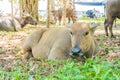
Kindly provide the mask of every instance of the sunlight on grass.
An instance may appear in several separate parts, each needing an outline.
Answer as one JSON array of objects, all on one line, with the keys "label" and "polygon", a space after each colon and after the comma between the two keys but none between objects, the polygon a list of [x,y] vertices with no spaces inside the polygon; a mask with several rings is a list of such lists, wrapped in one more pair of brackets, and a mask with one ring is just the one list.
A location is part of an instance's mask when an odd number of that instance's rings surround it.
[{"label": "sunlight on grass", "polygon": [[[65,61],[59,62],[49,61],[47,60],[42,62],[38,61],[34,62],[35,61],[31,61],[28,63],[19,61],[19,60],[14,61],[13,63],[13,67],[11,71],[7,71],[3,68],[0,72],[0,79],[11,80],[11,79],[20,80],[26,80],[28,79],[33,80],[31,79],[40,80],[87,80],[89,77],[89,80],[97,79],[98,80],[119,80],[120,73],[117,72],[120,72],[120,69],[115,66],[110,65],[108,62],[101,58],[97,57],[94,60],[93,58],[87,59],[88,60],[84,63],[82,63],[78,61],[72,59]],[[120,63],[119,64],[120,66]]]}]

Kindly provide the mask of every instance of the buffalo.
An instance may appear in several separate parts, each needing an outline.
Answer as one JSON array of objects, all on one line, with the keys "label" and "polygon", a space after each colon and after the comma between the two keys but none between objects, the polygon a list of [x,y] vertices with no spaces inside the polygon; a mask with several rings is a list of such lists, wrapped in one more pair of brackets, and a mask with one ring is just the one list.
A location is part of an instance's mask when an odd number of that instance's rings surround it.
[{"label": "buffalo", "polygon": [[[70,23],[71,18],[74,24],[75,20],[76,22],[76,18],[75,11],[73,9],[67,8],[66,11],[66,18],[68,18],[68,23]],[[61,23],[62,17],[62,9],[57,9],[59,10],[53,10],[52,13],[53,16],[55,21],[59,21],[59,25]]]},{"label": "buffalo", "polygon": [[87,58],[94,56],[97,52],[99,48],[94,39],[93,35],[96,25],[94,24],[89,25],[88,23],[79,23],[77,22],[72,25],[70,29],[68,28],[61,27],[57,28],[42,28],[38,30],[37,30],[32,33],[26,38],[22,48],[21,50],[22,58],[25,59],[29,58],[29,56],[32,56],[37,59],[41,59],[56,60],[65,60],[69,58],[71,55],[73,58],[77,58],[79,60],[85,56]]},{"label": "buffalo", "polygon": [[104,24],[104,25],[106,36],[108,36],[108,28],[109,26],[109,30],[112,38],[113,37],[114,37],[112,29],[114,20],[117,18],[120,18],[120,9],[119,11],[120,5],[120,0],[107,0],[107,2],[105,6],[106,8],[106,13],[107,19],[105,19]]},{"label": "buffalo", "polygon": [[7,31],[16,31],[22,28],[27,24],[36,25],[37,23],[36,19],[35,21],[31,16],[28,16],[19,18],[13,17],[0,17],[0,30]]}]

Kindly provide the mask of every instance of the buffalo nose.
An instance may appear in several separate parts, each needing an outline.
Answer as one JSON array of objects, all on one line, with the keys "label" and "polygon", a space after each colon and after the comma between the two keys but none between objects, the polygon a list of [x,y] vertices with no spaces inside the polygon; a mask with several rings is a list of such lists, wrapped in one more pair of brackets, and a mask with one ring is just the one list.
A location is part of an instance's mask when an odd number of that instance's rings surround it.
[{"label": "buffalo nose", "polygon": [[82,55],[83,54],[81,49],[79,48],[72,48],[71,51],[72,55],[77,54],[81,54]]}]

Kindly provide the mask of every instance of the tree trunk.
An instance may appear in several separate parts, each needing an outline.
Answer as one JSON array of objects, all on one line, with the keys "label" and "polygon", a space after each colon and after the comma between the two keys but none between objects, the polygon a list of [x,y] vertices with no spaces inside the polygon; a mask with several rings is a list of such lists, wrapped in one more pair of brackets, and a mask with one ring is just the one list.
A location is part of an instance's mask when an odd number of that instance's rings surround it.
[{"label": "tree trunk", "polygon": [[66,28],[66,0],[63,0],[63,4],[62,13],[62,26],[65,26]]},{"label": "tree trunk", "polygon": [[12,18],[14,16],[13,11],[13,0],[11,0],[11,8]]},{"label": "tree trunk", "polygon": [[50,9],[51,11],[55,10],[55,0],[50,0]]},{"label": "tree trunk", "polygon": [[20,15],[22,16],[29,15],[33,17],[37,20],[38,20],[38,0],[20,0]]},{"label": "tree trunk", "polygon": [[49,8],[50,7],[49,11],[50,9],[50,23],[55,23],[54,16],[53,18],[54,14],[53,16],[51,12],[55,10],[55,0],[50,0],[49,6],[50,4]]},{"label": "tree trunk", "polygon": [[46,21],[47,26],[45,27],[49,28],[50,20],[50,0],[47,0],[47,23]]},{"label": "tree trunk", "polygon": [[14,14],[13,13],[13,0],[11,0],[11,8],[12,18]]}]

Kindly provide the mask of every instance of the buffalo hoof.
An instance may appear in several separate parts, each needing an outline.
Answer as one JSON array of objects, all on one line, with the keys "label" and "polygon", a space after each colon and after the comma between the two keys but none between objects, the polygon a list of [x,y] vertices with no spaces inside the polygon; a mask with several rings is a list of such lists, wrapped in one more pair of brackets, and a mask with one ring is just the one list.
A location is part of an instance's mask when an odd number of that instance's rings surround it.
[{"label": "buffalo hoof", "polygon": [[116,36],[115,35],[111,35],[111,38],[116,38]]},{"label": "buffalo hoof", "polygon": [[105,35],[105,37],[108,37],[108,35]]}]

